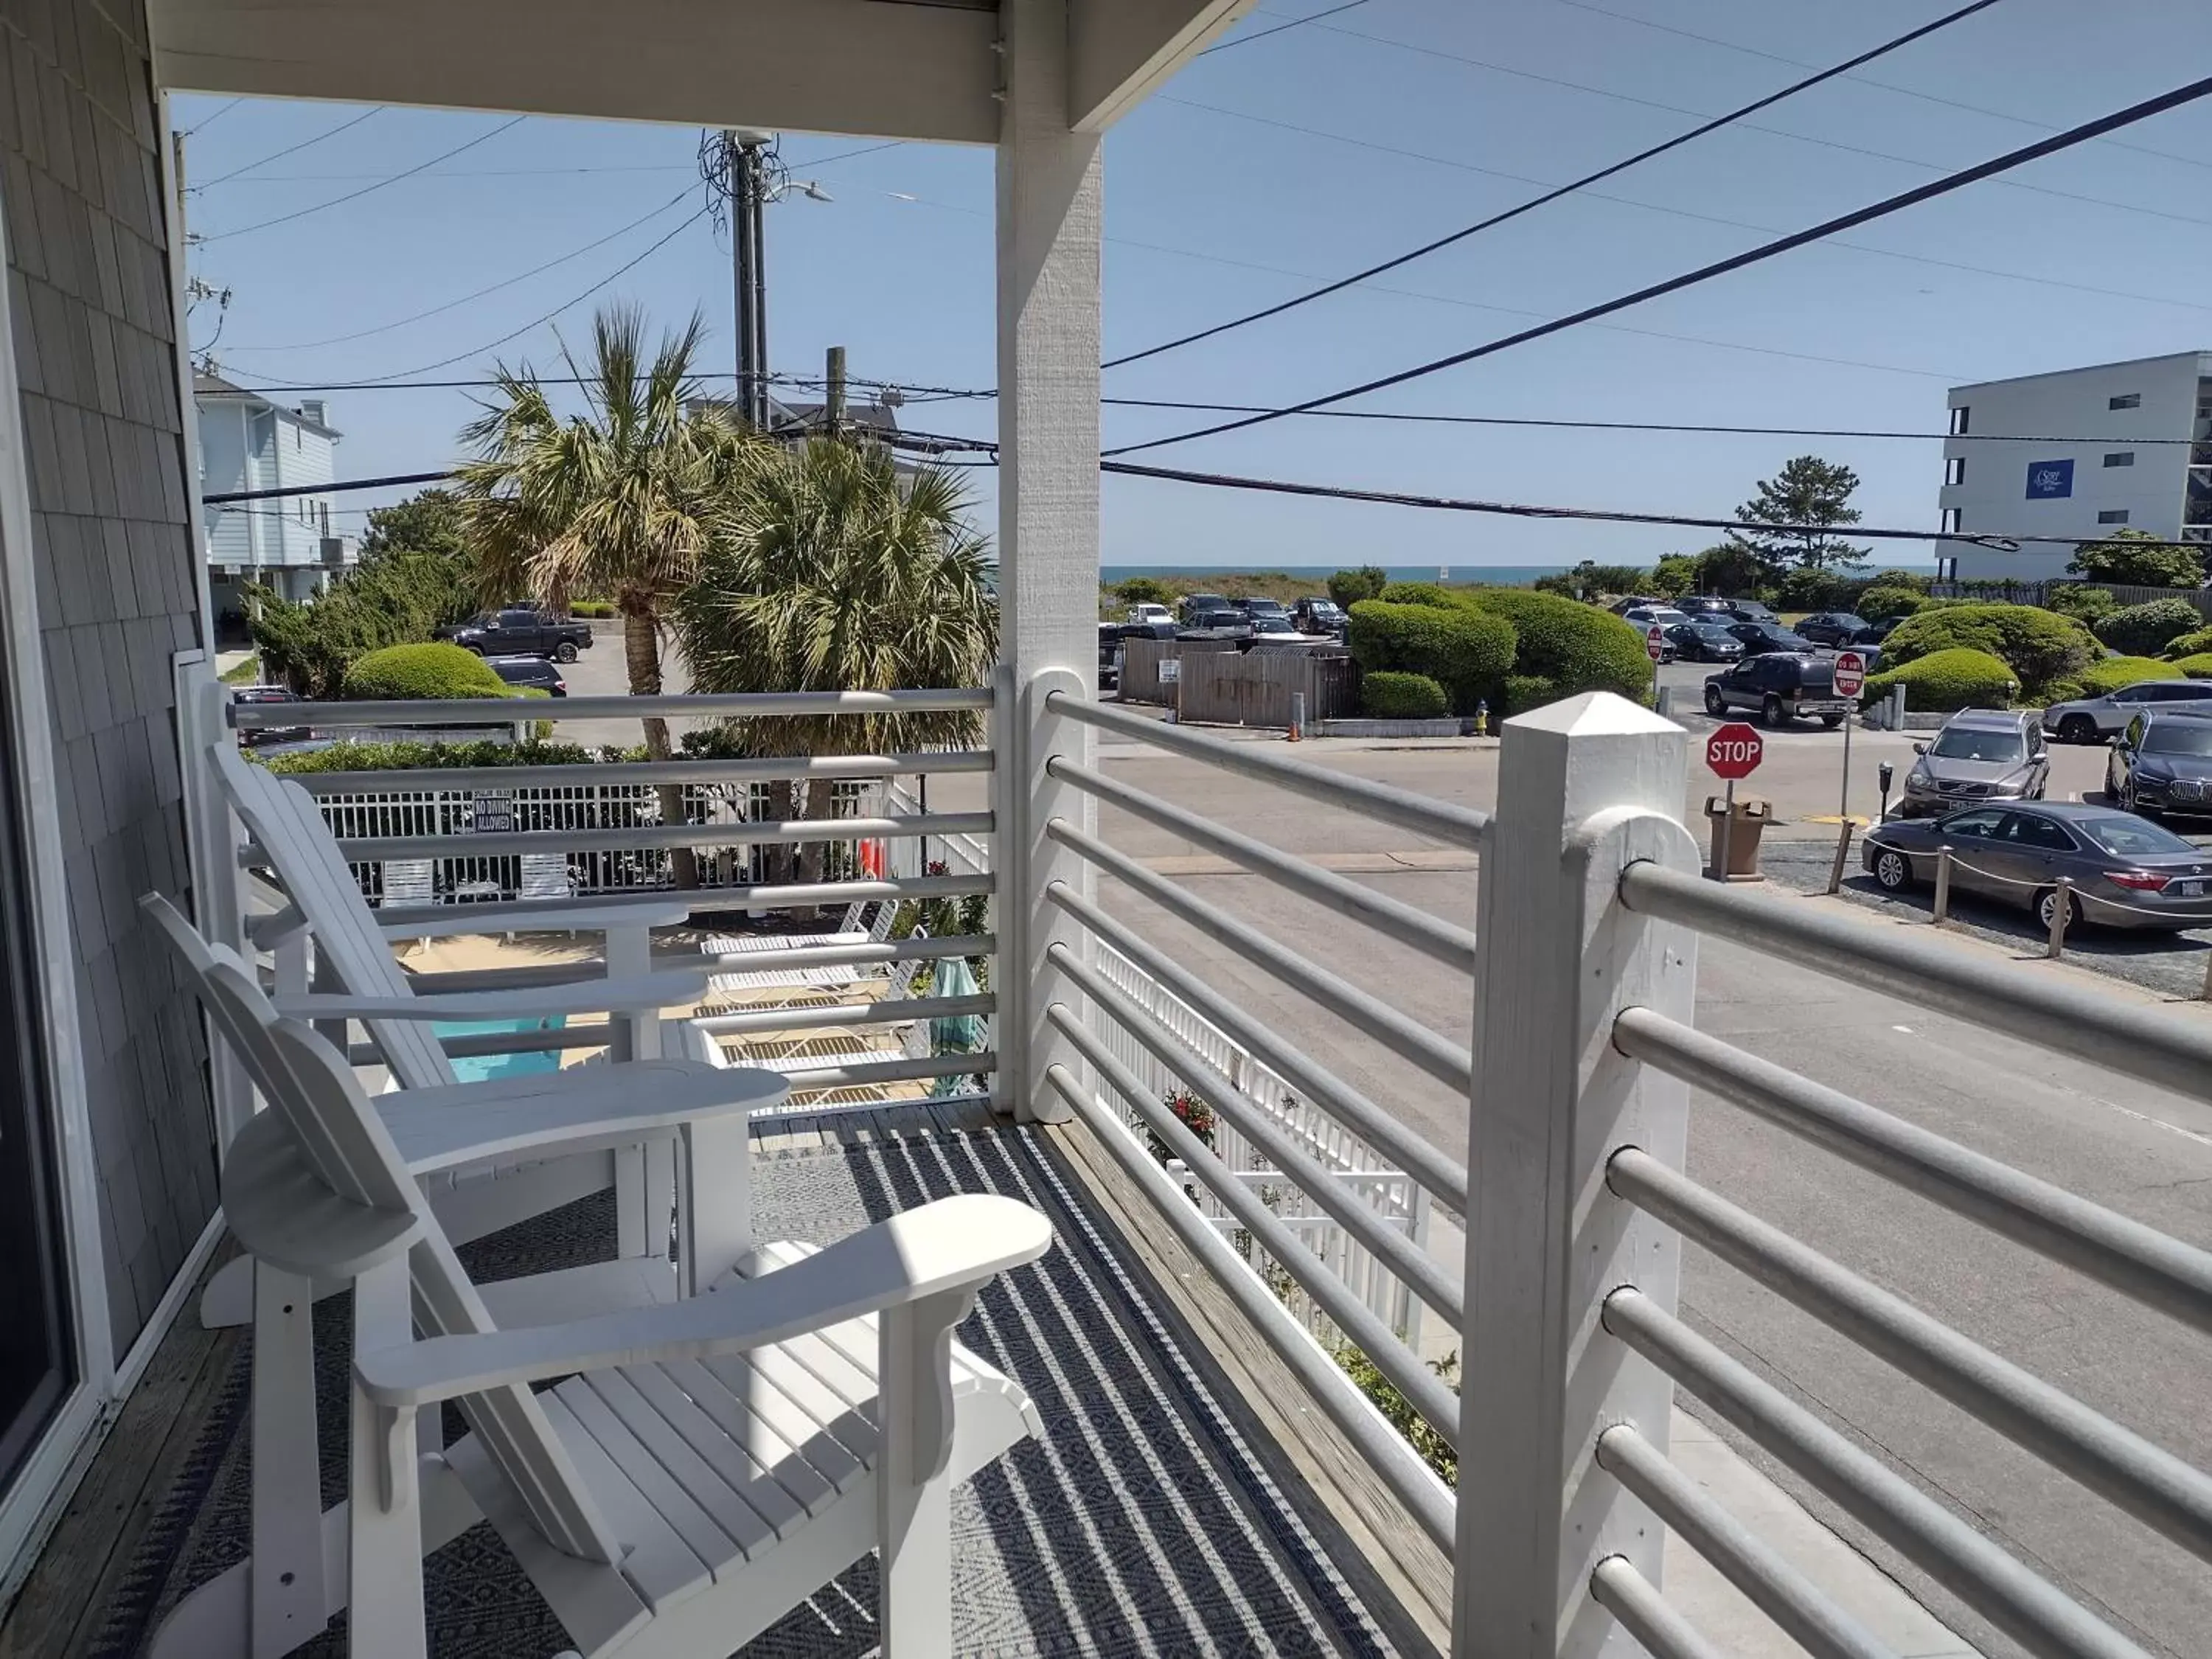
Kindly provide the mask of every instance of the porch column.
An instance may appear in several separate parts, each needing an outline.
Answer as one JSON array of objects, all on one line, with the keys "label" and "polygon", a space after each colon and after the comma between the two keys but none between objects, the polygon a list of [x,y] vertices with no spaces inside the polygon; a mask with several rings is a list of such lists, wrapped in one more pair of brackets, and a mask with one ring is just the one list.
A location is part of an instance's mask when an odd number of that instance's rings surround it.
[{"label": "porch column", "polygon": [[1089,762],[1093,746],[1088,730],[1044,712],[1048,690],[1089,698],[1096,687],[1096,598],[1099,562],[1100,136],[1071,130],[1066,0],[1001,0],[1002,121],[997,161],[998,370],[1000,458],[1000,592],[1002,629],[998,770],[999,1107],[1022,1118],[1061,1119],[1068,1113],[1042,1080],[1052,1063],[1086,1077],[1080,1058],[1043,1020],[1054,1000],[1079,1008],[1083,999],[1045,959],[1055,939],[1085,955],[1084,936],[1042,896],[1055,879],[1088,896],[1094,884],[1087,866],[1043,837],[1043,824],[1055,815],[1088,830],[1096,813],[1086,796],[1042,776],[1044,759],[1056,752]]}]

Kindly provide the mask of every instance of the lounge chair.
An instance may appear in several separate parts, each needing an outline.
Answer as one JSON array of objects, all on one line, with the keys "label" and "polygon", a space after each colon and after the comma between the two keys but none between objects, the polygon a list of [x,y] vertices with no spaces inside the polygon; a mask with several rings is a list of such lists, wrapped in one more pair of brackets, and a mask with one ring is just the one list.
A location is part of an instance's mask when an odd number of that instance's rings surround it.
[{"label": "lounge chair", "polygon": [[[302,1022],[281,1017],[235,954],[202,944],[191,966],[194,987],[270,1101],[234,1140],[222,1180],[225,1214],[254,1261],[257,1302],[299,1309],[310,1279],[341,1277],[353,1286],[352,1431],[348,1500],[316,1516],[311,1338],[301,1316],[273,1353],[255,1352],[255,1408],[307,1406],[303,1467],[270,1470],[267,1515],[258,1456],[252,1557],[179,1602],[150,1644],[151,1659],[243,1651],[273,1659],[309,1639],[349,1603],[351,1650],[394,1659],[425,1655],[422,1559],[481,1518],[497,1530],[585,1658],[721,1659],[874,1547],[883,1551],[880,1621],[886,1656],[951,1652],[950,1490],[1039,1426],[1022,1390],[951,1340],[983,1283],[1050,1247],[1045,1218],[1014,1200],[982,1195],[945,1198],[820,1249],[752,1243],[743,1122],[732,1161],[726,1122],[678,1124],[691,1184],[717,1204],[686,1206],[696,1237],[684,1295],[512,1329],[462,1269],[397,1139],[337,1049]],[[471,1432],[441,1452],[434,1406],[457,1404]]]}]

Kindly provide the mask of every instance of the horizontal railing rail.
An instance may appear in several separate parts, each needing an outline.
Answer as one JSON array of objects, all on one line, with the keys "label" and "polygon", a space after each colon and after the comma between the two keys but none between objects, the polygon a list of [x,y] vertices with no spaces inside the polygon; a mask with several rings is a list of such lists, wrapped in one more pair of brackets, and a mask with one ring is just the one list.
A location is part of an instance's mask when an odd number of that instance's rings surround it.
[{"label": "horizontal railing rail", "polygon": [[994,695],[987,688],[733,694],[682,694],[538,698],[229,703],[229,721],[237,731],[292,727],[494,726],[525,721],[685,717],[727,719],[836,714],[886,714],[988,710]]},{"label": "horizontal railing rail", "polygon": [[[486,857],[553,852],[580,853],[662,850],[681,847],[733,847],[922,836],[951,833],[994,833],[994,819],[990,812],[963,812],[906,817],[839,817],[777,821],[736,820],[722,823],[605,829],[563,829],[345,838],[339,842],[341,854],[352,862],[459,855]],[[252,859],[254,849],[247,848],[240,858]]]},{"label": "horizontal railing rail", "polygon": [[1489,830],[1490,815],[1400,788],[1285,759],[1253,742],[1227,740],[1053,690],[1045,700],[1051,711],[1106,732],[1139,741],[1363,817],[1393,823],[1449,845],[1479,852]]},{"label": "horizontal railing rail", "polygon": [[454,791],[513,787],[520,783],[538,790],[631,786],[745,784],[803,779],[885,779],[918,775],[989,772],[996,762],[992,750],[973,749],[904,754],[731,758],[645,759],[578,763],[405,768],[348,771],[303,771],[287,775],[313,795],[381,794],[398,789]]},{"label": "horizontal railing rail", "polygon": [[963,996],[911,998],[822,1006],[797,1006],[730,1013],[696,1015],[691,1023],[711,1035],[744,1035],[820,1028],[847,1027],[994,1013],[997,999],[986,993]]}]

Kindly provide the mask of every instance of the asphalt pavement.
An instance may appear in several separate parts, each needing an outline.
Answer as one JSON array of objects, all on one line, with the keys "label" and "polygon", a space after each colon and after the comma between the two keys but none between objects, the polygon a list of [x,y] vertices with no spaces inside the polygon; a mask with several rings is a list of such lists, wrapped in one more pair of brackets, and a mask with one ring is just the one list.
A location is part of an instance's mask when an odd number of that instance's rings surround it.
[{"label": "asphalt pavement", "polygon": [[[2203,1247],[2212,1243],[2212,1109],[2112,1078],[2100,1070],[1821,976],[1811,963],[1774,960],[1710,940],[1701,949],[1698,1022],[1703,1029]],[[2212,1344],[1703,1095],[1692,1108],[1690,1174],[2202,1468],[2212,1466]],[[1684,1308],[1693,1324],[2158,1655],[2203,1656],[2212,1624],[2212,1571],[1729,1268],[1692,1250],[1685,1272]],[[1101,753],[1107,772],[1439,915],[1472,925],[1478,873],[1471,857],[1119,741]],[[1102,814],[1103,837],[1457,1041],[1472,1030],[1472,988],[1462,976],[1110,810]],[[1101,901],[1443,1149],[1466,1157],[1468,1103],[1139,896],[1106,882]],[[1313,762],[1486,808],[1495,802],[1496,751],[1489,746],[1343,746],[1316,742],[1298,751]],[[2016,1652],[2004,1638],[1726,1430],[1723,1435],[1987,1653]],[[1833,783],[1839,739],[1786,733],[1770,752],[1776,793],[1813,806]],[[1834,829],[1794,817],[1776,847],[1786,863],[1821,856]],[[2140,996],[2066,965],[2029,962],[2021,971],[2069,975],[2087,992]],[[1837,903],[1778,890],[1777,902]],[[1990,948],[1960,936],[1961,951]]]}]

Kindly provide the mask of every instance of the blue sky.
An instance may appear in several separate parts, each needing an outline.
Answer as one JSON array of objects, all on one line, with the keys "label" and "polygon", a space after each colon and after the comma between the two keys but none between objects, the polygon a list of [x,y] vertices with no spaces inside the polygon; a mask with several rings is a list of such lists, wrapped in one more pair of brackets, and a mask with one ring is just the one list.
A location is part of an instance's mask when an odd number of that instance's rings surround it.
[{"label": "blue sky", "polygon": [[[1944,4],[1796,0],[1546,0],[1476,9],[1443,0],[1370,0],[1339,15],[1201,58],[1107,140],[1105,338],[1109,357],[1257,307],[1481,217],[1935,17]],[[2212,344],[2212,107],[2199,104],[1866,228],[1621,315],[1364,399],[1361,407],[1489,415],[1941,430],[1947,386]],[[458,112],[392,109],[226,183],[222,176],[362,115],[356,106],[177,96],[172,117],[189,139],[193,274],[234,294],[215,355],[241,381],[469,377],[500,357],[555,371],[555,328],[581,339],[596,299],[629,298],[665,320],[705,313],[710,368],[732,368],[729,246],[702,218],[691,130]],[[2212,31],[2191,0],[2008,0],[1921,44],[1598,186],[1355,289],[1106,376],[1112,396],[1289,403],[1467,347],[1760,242],[2212,71]],[[992,155],[979,150],[790,134],[782,147],[794,178],[817,178],[835,201],[784,200],[769,210],[772,366],[818,376],[825,346],[845,344],[853,375],[913,385],[985,388],[994,382]],[[1454,428],[1301,418],[1146,453],[1164,465],[1436,494],[1723,516],[1789,456],[1809,449],[1855,467],[1868,523],[1932,524],[1941,453],[1936,443]],[[1508,521],[1107,478],[1103,562],[1249,566],[1642,561],[1708,539],[1692,531]],[[468,393],[418,389],[327,393],[347,477],[428,470],[451,462]],[[910,404],[908,426],[991,437],[991,404]],[[1209,423],[1188,413],[1109,409],[1109,446]],[[604,245],[435,316],[383,328],[605,239]],[[583,295],[673,231],[673,239],[597,294],[497,348],[488,343]],[[1326,9],[1331,0],[1269,0],[1239,33]],[[483,142],[410,178],[367,188],[486,133]],[[246,228],[365,189],[365,195],[263,229]],[[991,474],[975,472],[979,519],[992,523]],[[216,325],[204,304],[192,333],[205,346]]]}]

